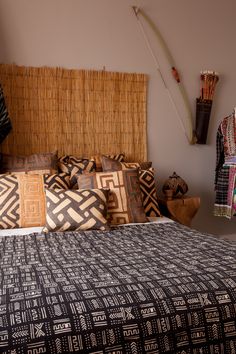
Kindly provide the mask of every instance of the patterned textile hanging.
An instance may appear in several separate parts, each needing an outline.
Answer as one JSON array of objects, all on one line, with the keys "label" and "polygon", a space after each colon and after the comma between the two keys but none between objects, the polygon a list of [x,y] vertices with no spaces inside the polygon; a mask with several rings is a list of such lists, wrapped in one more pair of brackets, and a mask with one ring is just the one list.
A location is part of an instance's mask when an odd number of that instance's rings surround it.
[{"label": "patterned textile hanging", "polygon": [[2,87],[0,85],[0,143],[4,142],[3,141],[10,132],[12,128],[12,126],[8,112],[5,102],[3,91]]},{"label": "patterned textile hanging", "polygon": [[215,189],[216,195],[214,207],[214,216],[222,216],[230,218],[236,214],[234,207],[235,182],[236,180],[236,116],[235,111],[232,114],[224,118],[220,124],[218,128],[216,141],[217,155],[216,161],[215,180]]}]

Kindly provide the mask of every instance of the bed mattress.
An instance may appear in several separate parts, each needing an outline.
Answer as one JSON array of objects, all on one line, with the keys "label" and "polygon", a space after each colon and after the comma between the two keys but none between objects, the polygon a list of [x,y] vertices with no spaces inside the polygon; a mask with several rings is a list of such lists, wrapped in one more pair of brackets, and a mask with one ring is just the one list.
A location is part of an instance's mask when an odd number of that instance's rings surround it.
[{"label": "bed mattress", "polygon": [[0,265],[1,279],[0,302],[0,352],[5,354],[42,353],[129,353],[178,353],[236,353],[236,248],[235,244],[203,234],[176,223],[167,222],[117,227],[108,232],[95,231],[55,233],[32,233],[28,235],[6,236],[0,237]]}]

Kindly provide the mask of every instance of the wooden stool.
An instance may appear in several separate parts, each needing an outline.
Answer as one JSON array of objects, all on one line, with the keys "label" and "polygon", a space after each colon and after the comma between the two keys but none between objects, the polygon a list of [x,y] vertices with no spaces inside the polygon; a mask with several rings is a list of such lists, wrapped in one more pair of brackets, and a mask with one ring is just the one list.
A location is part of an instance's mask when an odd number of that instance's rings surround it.
[{"label": "wooden stool", "polygon": [[180,196],[182,197],[174,197],[173,199],[169,200],[168,199],[164,197],[158,198],[158,201],[162,214],[172,219],[173,220],[178,222],[187,226],[190,226],[193,218],[196,214],[200,206],[200,197],[184,196]]}]

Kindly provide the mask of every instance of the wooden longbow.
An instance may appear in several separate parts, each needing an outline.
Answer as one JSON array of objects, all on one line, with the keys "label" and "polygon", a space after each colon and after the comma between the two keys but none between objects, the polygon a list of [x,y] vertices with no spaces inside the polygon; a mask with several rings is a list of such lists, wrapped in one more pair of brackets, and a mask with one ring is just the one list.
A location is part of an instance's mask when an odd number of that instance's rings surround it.
[{"label": "wooden longbow", "polygon": [[[193,129],[193,122],[190,104],[188,98],[186,91],[182,82],[181,82],[179,74],[176,68],[175,62],[165,41],[159,30],[152,20],[147,16],[143,10],[138,7],[134,6],[132,8],[137,19],[142,33],[145,40],[147,46],[154,60],[157,69],[163,82],[164,86],[166,89],[169,97],[173,105],[179,120],[182,129],[187,139],[190,144],[195,144],[196,140],[195,135]],[[141,15],[146,21],[154,32],[158,39],[162,47],[168,61],[170,65],[172,74],[174,78],[178,85],[180,93],[182,97],[186,111],[188,116],[189,126],[188,133],[186,130],[176,104],[166,83],[162,73],[161,72],[159,63],[154,53],[141,21],[140,20],[139,15]]]}]

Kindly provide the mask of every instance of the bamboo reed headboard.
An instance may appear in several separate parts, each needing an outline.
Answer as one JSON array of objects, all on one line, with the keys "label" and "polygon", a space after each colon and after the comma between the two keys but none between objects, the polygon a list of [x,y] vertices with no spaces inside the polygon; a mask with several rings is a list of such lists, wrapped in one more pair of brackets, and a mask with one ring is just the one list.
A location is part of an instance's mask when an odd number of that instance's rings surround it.
[{"label": "bamboo reed headboard", "polygon": [[0,79],[9,113],[12,121],[13,129],[0,148],[2,152],[14,154],[28,154],[58,150],[59,155],[70,154],[84,157],[102,153],[125,153],[128,160],[143,161],[147,159],[146,114],[147,77],[143,74],[110,72],[102,71],[68,70],[69,69],[43,67],[39,68],[0,64]]}]

